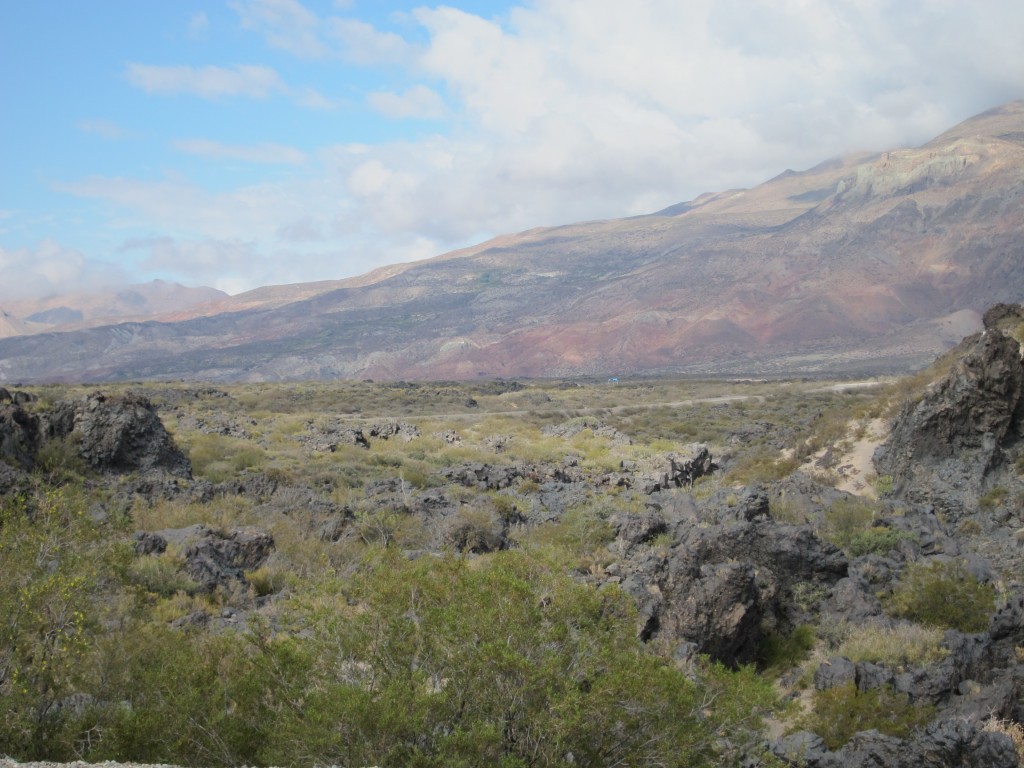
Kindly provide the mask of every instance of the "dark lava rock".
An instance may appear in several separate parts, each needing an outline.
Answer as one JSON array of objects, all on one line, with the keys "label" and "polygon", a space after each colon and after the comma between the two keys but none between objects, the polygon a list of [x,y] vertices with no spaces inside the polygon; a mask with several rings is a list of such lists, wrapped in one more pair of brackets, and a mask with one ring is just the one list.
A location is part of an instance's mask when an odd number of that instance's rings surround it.
[{"label": "dark lava rock", "polygon": [[999,330],[988,330],[965,339],[954,353],[960,357],[946,376],[929,386],[921,400],[907,405],[897,418],[889,439],[876,453],[874,461],[879,474],[894,477],[896,494],[917,502],[930,502],[942,511],[955,514],[977,505],[984,478],[1003,459],[1002,448],[1020,435],[1024,419],[1024,374],[1019,343]]},{"label": "dark lava rock", "polygon": [[17,405],[3,403],[0,407],[0,460],[25,471],[31,470],[34,464],[40,441],[38,418]]},{"label": "dark lava rock", "polygon": [[265,563],[274,548],[274,540],[268,533],[251,528],[236,529],[226,532],[216,531],[204,525],[196,525],[181,529],[172,529],[151,533],[136,534],[137,546],[143,536],[160,538],[182,552],[184,562],[183,571],[205,590],[211,591],[220,586],[230,586],[231,582],[238,581],[244,582],[244,571],[258,568]]},{"label": "dark lava rock", "polygon": [[[716,525],[682,519],[671,528],[677,543],[664,553],[648,548],[634,548],[620,565],[621,587],[636,599],[641,615],[640,636],[646,640],[661,639],[673,646],[693,642],[699,651],[729,665],[752,662],[762,638],[774,628],[787,626],[790,621],[790,597],[796,584],[809,583],[825,590],[847,575],[847,560],[837,548],[817,538],[808,526],[780,526],[767,519]],[[619,532],[639,541],[656,528],[654,516],[645,521],[620,521]]]},{"label": "dark lava rock", "polygon": [[64,439],[74,435],[79,453],[95,470],[119,473],[135,471],[160,470],[184,478],[191,478],[191,467],[188,459],[173,442],[148,399],[129,393],[121,397],[108,397],[97,393],[81,400],[60,402],[41,418],[41,429],[44,439]]}]

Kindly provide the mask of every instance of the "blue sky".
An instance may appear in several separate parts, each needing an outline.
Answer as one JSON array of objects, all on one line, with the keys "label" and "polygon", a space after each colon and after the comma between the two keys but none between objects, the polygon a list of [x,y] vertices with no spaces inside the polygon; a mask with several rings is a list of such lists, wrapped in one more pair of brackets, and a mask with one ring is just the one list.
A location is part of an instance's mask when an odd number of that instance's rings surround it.
[{"label": "blue sky", "polygon": [[538,226],[650,212],[708,191],[756,184],[787,168],[800,169],[845,152],[920,143],[967,116],[1024,95],[1024,4],[1017,0],[538,0],[526,2],[389,3],[352,0],[5,0],[0,21],[0,300],[159,278],[238,292],[261,285],[346,277],[392,262],[425,258],[502,233]]}]

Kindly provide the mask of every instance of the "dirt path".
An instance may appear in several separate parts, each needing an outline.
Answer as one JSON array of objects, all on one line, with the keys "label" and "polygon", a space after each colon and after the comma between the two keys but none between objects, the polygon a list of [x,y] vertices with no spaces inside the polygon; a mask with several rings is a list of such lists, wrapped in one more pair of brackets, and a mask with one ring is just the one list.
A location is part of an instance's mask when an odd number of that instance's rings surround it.
[{"label": "dirt path", "polygon": [[[762,402],[780,395],[777,394],[752,394],[750,395],[729,395],[671,401],[663,401],[647,403],[633,403],[624,405],[575,407],[557,405],[549,408],[526,407],[519,409],[470,413],[464,412],[458,413],[391,416],[359,416],[345,417],[352,422],[367,423],[385,420],[418,419],[456,420],[477,419],[488,416],[522,417],[528,415],[540,415],[565,411],[575,414],[620,413],[631,409],[684,408],[704,404],[719,404],[735,402]],[[840,392],[881,387],[887,382],[877,380],[861,380],[805,389],[801,391],[809,394],[827,392]],[[787,390],[787,395],[793,390]]]}]

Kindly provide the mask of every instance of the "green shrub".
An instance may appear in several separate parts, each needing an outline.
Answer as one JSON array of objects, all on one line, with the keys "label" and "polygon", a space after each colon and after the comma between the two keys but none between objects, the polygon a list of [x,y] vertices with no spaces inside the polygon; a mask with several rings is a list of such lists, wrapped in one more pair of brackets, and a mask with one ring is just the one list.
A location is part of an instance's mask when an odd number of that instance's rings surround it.
[{"label": "green shrub", "polygon": [[984,631],[995,606],[996,597],[994,588],[990,585],[980,583],[973,575],[969,574],[960,562],[935,562],[930,564],[913,564],[908,566],[893,592],[886,600],[887,607],[895,615],[930,626],[955,629],[968,633]]},{"label": "green shrub", "polygon": [[888,687],[861,692],[853,682],[822,691],[815,691],[811,712],[798,719],[794,727],[798,730],[809,730],[821,736],[830,750],[840,749],[855,733],[873,729],[890,736],[905,737],[915,729],[923,727],[934,717],[935,709],[931,705],[911,704],[906,695],[897,693]]},{"label": "green shrub", "polygon": [[85,476],[89,473],[89,465],[82,457],[80,453],[81,435],[74,432],[62,439],[50,439],[43,443],[36,456],[35,469],[46,477],[51,484],[63,484]]},{"label": "green shrub", "polygon": [[992,509],[1001,506],[1009,495],[1009,490],[1001,486],[997,486],[992,488],[979,498],[979,506],[985,509]]},{"label": "green shrub", "polygon": [[868,624],[847,624],[842,628],[844,636],[834,650],[834,655],[843,656],[855,662],[865,662],[887,664],[894,667],[929,664],[942,660],[950,654],[942,645],[944,630],[936,627],[928,627],[910,623],[903,623],[891,627]]},{"label": "green shrub", "polygon": [[844,550],[850,545],[854,538],[867,532],[877,513],[876,507],[870,501],[860,498],[844,498],[836,501],[824,512],[822,537]]},{"label": "green shrub", "polygon": [[778,452],[768,450],[746,455],[738,460],[735,466],[729,469],[728,482],[749,485],[769,482],[787,477],[800,466],[800,458],[779,456]]},{"label": "green shrub", "polygon": [[36,498],[0,499],[0,561],[3,572],[3,587],[0,591],[0,743],[3,754],[38,759],[64,756],[66,718],[55,706],[90,682],[90,649],[104,625],[102,621],[124,573],[130,554],[123,526],[113,518],[99,522],[86,512],[88,501],[78,489],[65,488]]},{"label": "green shrub", "polygon": [[844,549],[851,558],[869,554],[885,554],[896,548],[901,540],[909,538],[908,534],[883,526],[877,526],[853,535]]},{"label": "green shrub", "polygon": [[758,648],[757,655],[757,665],[764,670],[779,670],[794,667],[806,658],[814,646],[816,639],[814,628],[809,625],[802,625],[795,628],[789,635],[769,634],[763,639]]},{"label": "green shrub", "polygon": [[564,765],[569,752],[578,765],[628,765],[707,766],[739,761],[730,752],[757,743],[759,717],[775,705],[771,684],[746,670],[734,674],[717,667],[702,667],[696,682],[646,651],[635,637],[636,609],[628,596],[613,587],[598,591],[576,583],[524,552],[505,552],[483,558],[408,559],[387,555],[349,584],[345,600],[357,608],[323,605],[311,612],[299,611],[310,636],[302,651],[313,664],[297,688],[277,685],[271,698],[283,704],[270,732],[274,741],[260,756],[271,764],[307,763],[357,765]]},{"label": "green shrub", "polygon": [[284,589],[289,583],[289,575],[286,571],[264,566],[256,570],[244,572],[245,577],[253,589],[256,596],[261,597],[277,593]]},{"label": "green shrub", "polygon": [[882,475],[874,478],[872,484],[876,492],[880,496],[882,496],[892,492],[894,488],[894,478],[890,475]]},{"label": "green shrub", "polygon": [[147,555],[136,558],[129,568],[129,580],[146,591],[164,597],[169,597],[179,592],[194,594],[199,590],[199,585],[181,570],[182,562],[181,558],[167,553],[159,555]]}]

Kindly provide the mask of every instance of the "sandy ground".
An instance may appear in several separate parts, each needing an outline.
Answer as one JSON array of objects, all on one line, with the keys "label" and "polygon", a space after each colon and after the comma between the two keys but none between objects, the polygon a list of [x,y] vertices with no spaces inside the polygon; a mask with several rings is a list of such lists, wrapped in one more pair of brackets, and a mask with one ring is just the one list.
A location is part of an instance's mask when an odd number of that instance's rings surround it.
[{"label": "sandy ground", "polygon": [[[849,450],[833,457],[833,467],[828,469],[816,466],[816,462],[824,456],[825,451],[821,451],[810,458],[802,467],[803,471],[813,475],[831,475],[837,478],[835,486],[838,490],[869,498],[877,498],[877,492],[873,482],[876,475],[872,460],[875,450],[888,438],[889,426],[886,420],[877,418],[868,422],[860,439],[851,439]],[[858,424],[850,424],[849,429],[851,433],[856,433]]]}]

